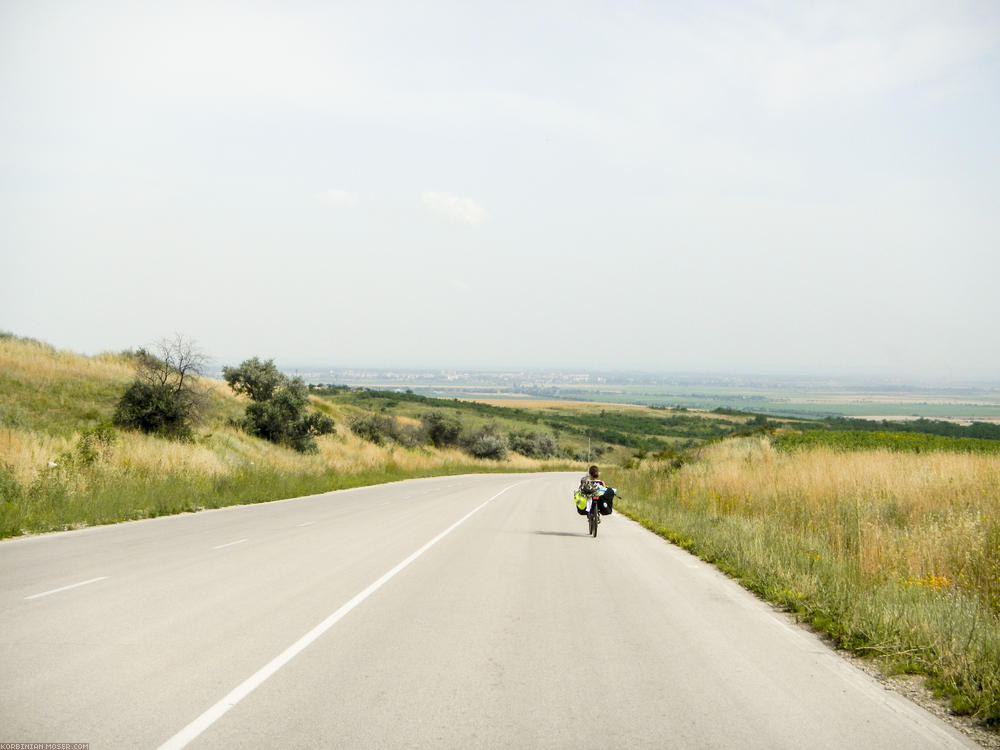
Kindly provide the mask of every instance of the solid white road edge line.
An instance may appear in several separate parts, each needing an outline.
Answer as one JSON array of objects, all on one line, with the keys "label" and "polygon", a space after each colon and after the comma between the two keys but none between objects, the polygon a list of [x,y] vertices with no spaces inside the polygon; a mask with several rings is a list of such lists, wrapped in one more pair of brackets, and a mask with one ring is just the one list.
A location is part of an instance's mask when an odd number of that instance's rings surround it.
[{"label": "solid white road edge line", "polygon": [[231,546],[243,543],[248,541],[248,539],[243,539],[235,541],[219,545],[213,547],[213,549],[222,549]]},{"label": "solid white road edge line", "polygon": [[339,621],[391,579],[477,512],[508,490],[525,482],[521,481],[504,488],[461,518],[394,567],[334,612],[193,721],[160,746],[159,750],[179,750],[195,739],[238,703]]},{"label": "solid white road edge line", "polygon": [[102,576],[66,586],[40,593],[24,597],[25,600],[31,600],[57,593],[107,579],[109,576]]}]

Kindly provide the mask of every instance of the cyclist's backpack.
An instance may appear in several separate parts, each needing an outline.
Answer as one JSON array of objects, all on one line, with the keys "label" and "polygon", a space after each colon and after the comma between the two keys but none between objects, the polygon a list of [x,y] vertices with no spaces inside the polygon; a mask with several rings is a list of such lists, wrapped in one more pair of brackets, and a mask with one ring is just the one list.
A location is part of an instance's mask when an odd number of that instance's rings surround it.
[{"label": "cyclist's backpack", "polygon": [[597,481],[590,479],[585,479],[581,481],[581,487],[580,492],[588,496],[597,496],[603,493],[605,488]]}]

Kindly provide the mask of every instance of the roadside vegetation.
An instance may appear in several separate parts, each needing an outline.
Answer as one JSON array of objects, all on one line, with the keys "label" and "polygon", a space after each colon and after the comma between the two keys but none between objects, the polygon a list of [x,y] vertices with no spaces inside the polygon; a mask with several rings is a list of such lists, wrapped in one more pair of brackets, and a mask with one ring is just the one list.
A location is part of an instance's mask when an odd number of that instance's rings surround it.
[{"label": "roadside vegetation", "polygon": [[[713,413],[639,406],[545,402],[502,405],[336,386],[309,386],[281,374],[270,360],[254,359],[224,370],[225,382],[201,376],[199,361],[186,376],[184,429],[159,429],[158,422],[131,423],[122,418],[122,404],[149,404],[128,399],[138,383],[177,384],[176,357],[163,349],[86,357],[0,333],[0,537],[298,496],[413,477],[480,472],[578,469],[595,460],[621,495],[615,507],[729,573],[753,591],[827,634],[839,647],[877,658],[889,671],[922,674],[957,710],[1000,727],[1000,436],[993,425],[964,426],[926,420],[901,423],[838,419],[800,420],[722,408]],[[154,406],[166,391],[154,389]]]},{"label": "roadside vegetation", "polygon": [[[234,389],[233,384],[246,384],[257,374],[246,363],[230,369],[231,384],[199,375],[203,362],[190,360],[188,343],[175,338],[142,351],[87,357],[57,350],[40,342],[0,333],[0,537],[137,519],[235,504],[261,502],[407,478],[452,474],[569,468],[562,446],[553,457],[532,457],[516,452],[497,428],[448,419],[429,433],[424,423],[331,402],[301,384],[278,373],[269,390]],[[365,418],[373,421],[377,430],[365,436],[352,427]]]},{"label": "roadside vegetation", "polygon": [[828,431],[740,437],[705,445],[677,460],[646,460],[612,478],[623,498],[615,505],[642,524],[718,566],[765,599],[783,607],[831,637],[838,647],[876,658],[891,672],[925,674],[934,690],[950,699],[954,711],[971,714],[994,727],[1000,725],[1000,452],[1000,443],[905,433],[832,432]]}]

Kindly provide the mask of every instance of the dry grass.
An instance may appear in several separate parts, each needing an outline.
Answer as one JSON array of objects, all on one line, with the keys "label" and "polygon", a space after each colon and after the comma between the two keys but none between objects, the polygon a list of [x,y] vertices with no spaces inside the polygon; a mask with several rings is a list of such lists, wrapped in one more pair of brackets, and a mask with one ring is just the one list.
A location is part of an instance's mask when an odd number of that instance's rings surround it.
[{"label": "dry grass", "polygon": [[[705,450],[706,461],[688,466],[675,478],[680,496],[708,498],[714,511],[743,518],[768,517],[781,512],[783,524],[799,534],[820,537],[834,555],[854,557],[863,574],[920,580],[926,576],[942,576],[958,584],[972,580],[977,586],[989,584],[987,570],[979,570],[997,551],[990,548],[1000,515],[1000,456],[947,453],[905,453],[886,451],[836,452],[825,447],[794,454],[774,452],[765,438],[728,441]],[[1000,587],[989,594],[1000,597]]]},{"label": "dry grass", "polygon": [[0,466],[5,465],[7,470],[20,484],[29,484],[37,480],[41,473],[47,469],[49,462],[54,462],[72,447],[73,441],[69,438],[53,436],[11,428],[0,427]]},{"label": "dry grass", "polygon": [[126,439],[119,439],[113,448],[108,461],[109,469],[123,473],[155,474],[163,476],[189,476],[193,475],[210,478],[219,477],[229,472],[232,466],[226,462],[224,457],[204,443],[169,441],[139,433],[128,435]]},{"label": "dry grass", "polygon": [[32,383],[43,388],[58,382],[76,379],[93,379],[126,381],[134,376],[134,366],[123,357],[115,354],[104,354],[92,357],[56,350],[44,344],[36,342],[0,337],[0,367],[11,377]]},{"label": "dry grass", "polygon": [[1000,456],[995,454],[907,453],[876,450],[838,453],[823,446],[786,453],[773,450],[766,437],[732,439],[703,448],[695,460],[674,471],[666,464],[647,463],[621,477],[622,509],[646,525],[713,562],[768,599],[802,615],[845,647],[884,658],[891,668],[928,673],[938,689],[951,696],[954,708],[1000,724]]}]

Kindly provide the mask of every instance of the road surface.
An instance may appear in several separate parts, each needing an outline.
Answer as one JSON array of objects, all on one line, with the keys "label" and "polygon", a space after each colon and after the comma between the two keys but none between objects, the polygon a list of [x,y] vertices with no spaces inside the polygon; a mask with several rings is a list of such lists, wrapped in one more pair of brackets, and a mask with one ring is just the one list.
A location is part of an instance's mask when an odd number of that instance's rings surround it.
[{"label": "road surface", "polygon": [[618,514],[606,518],[595,541],[571,503],[575,474],[469,476],[418,480],[290,500],[0,542],[0,742],[90,742],[90,747],[561,748],[776,748],[976,748],[956,731],[874,681],[724,576]]}]

